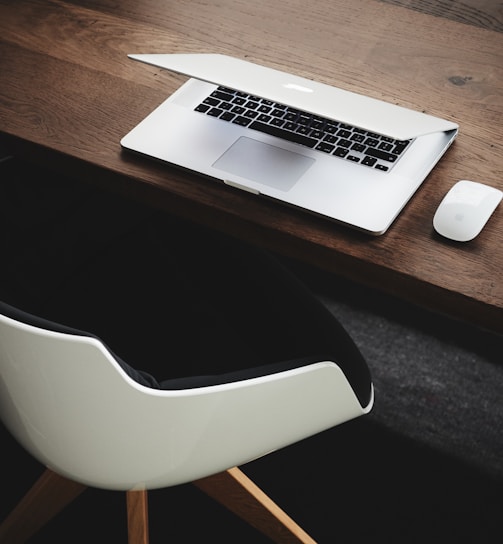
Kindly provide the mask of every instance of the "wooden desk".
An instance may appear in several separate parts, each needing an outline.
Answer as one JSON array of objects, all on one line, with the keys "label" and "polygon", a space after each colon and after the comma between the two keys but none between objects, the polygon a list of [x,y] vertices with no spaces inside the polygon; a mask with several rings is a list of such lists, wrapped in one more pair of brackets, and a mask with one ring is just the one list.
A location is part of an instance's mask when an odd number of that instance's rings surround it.
[{"label": "wooden desk", "polygon": [[[455,3],[448,9],[415,1],[321,0],[308,4],[299,0],[224,0],[220,2],[149,0],[92,0],[82,1],[0,0],[0,141],[14,153],[151,202],[167,210],[236,234],[243,238],[410,301],[503,333],[503,205],[498,208],[479,238],[460,245],[441,239],[431,229],[434,210],[448,189],[459,179],[472,179],[503,189],[503,25],[497,2]],[[460,126],[459,137],[384,237],[373,238],[204,179],[120,151],[119,139],[173,91],[185,78],[127,59],[127,52],[216,52],[229,54],[456,121]]]}]

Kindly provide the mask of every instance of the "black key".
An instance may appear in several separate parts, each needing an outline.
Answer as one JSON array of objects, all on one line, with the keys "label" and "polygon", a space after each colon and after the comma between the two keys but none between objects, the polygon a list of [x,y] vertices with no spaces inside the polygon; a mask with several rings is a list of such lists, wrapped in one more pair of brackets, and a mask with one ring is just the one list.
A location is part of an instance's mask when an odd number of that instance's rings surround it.
[{"label": "black key", "polygon": [[240,106],[234,106],[231,111],[236,114],[238,115],[242,115],[246,111],[245,108],[244,108]]},{"label": "black key", "polygon": [[217,106],[220,102],[221,101],[216,98],[211,96],[209,97],[208,97],[202,102],[205,104],[207,104],[211,106]]},{"label": "black key", "polygon": [[270,115],[262,114],[258,117],[258,120],[266,123],[270,121],[271,120],[271,116]]},{"label": "black key", "polygon": [[397,141],[394,149],[393,148],[393,153],[399,155],[405,150],[409,142],[408,140],[406,141]]},{"label": "black key", "polygon": [[349,151],[348,149],[341,147],[337,147],[333,153],[333,155],[344,158],[348,153]]},{"label": "black key", "polygon": [[324,141],[327,141],[325,142],[334,144],[337,142],[338,138],[338,137],[335,136],[330,134],[328,134],[324,137]]},{"label": "black key", "polygon": [[257,121],[253,121],[248,127],[268,134],[274,136],[296,143],[309,147],[313,147],[317,144],[318,140],[300,134],[283,130],[280,128]]},{"label": "black key", "polygon": [[248,126],[251,121],[252,120],[243,116],[237,116],[239,117],[235,118],[232,122],[241,126]]},{"label": "black key", "polygon": [[341,137],[342,138],[349,138],[351,134],[348,130],[342,129],[341,129],[337,132],[337,136]]},{"label": "black key", "polygon": [[307,126],[310,124],[311,118],[307,116],[301,115],[300,115],[297,121],[297,123]]},{"label": "black key", "polygon": [[324,131],[327,133],[331,134],[335,134],[338,128],[338,124],[334,122],[330,122],[325,126]]},{"label": "black key", "polygon": [[283,119],[277,118],[276,117],[271,120],[270,124],[274,126],[279,127],[283,126],[285,123],[285,121]]},{"label": "black key", "polygon": [[377,160],[376,158],[366,156],[361,163],[367,166],[373,166],[376,164]]},{"label": "black key", "polygon": [[231,121],[235,116],[235,115],[231,113],[226,111],[221,115],[220,119],[227,121]]},{"label": "black key", "polygon": [[364,143],[369,146],[374,147],[376,147],[377,146],[379,142],[377,139],[373,138],[367,138]]},{"label": "black key", "polygon": [[247,110],[244,115],[247,117],[251,118],[255,118],[260,114],[257,111],[251,110]]},{"label": "black key", "polygon": [[384,151],[390,151],[393,149],[393,145],[391,143],[387,142],[381,142],[378,147],[380,149]]},{"label": "black key", "polygon": [[230,101],[233,97],[233,95],[225,92],[219,91],[221,90],[215,90],[211,95],[211,96],[220,100],[226,101]]},{"label": "black key", "polygon": [[286,122],[283,128],[286,130],[291,131],[296,131],[298,127],[298,126],[296,123],[292,122]]},{"label": "black key", "polygon": [[330,153],[334,150],[335,146],[333,145],[331,145],[325,142],[320,142],[316,147],[316,149],[322,151],[326,153]]},{"label": "black key", "polygon": [[311,131],[310,127],[302,125],[296,129],[297,132],[301,134],[308,135]]},{"label": "black key", "polygon": [[205,104],[199,104],[195,109],[195,111],[204,113],[210,109],[210,106]]},{"label": "black key", "polygon": [[363,152],[366,148],[367,147],[359,143],[356,143],[351,146],[351,148],[352,150],[358,152]]},{"label": "black key", "polygon": [[311,124],[311,128],[322,131],[326,123],[323,120],[315,118]]},{"label": "black key", "polygon": [[390,162],[395,162],[397,158],[397,156],[393,154],[379,149],[374,148],[371,148],[367,149],[366,154],[367,155],[383,160]]},{"label": "black key", "polygon": [[350,148],[352,144],[353,143],[349,140],[347,140],[342,138],[340,139],[339,140],[338,145],[345,148]]},{"label": "black key", "polygon": [[365,136],[362,134],[355,133],[351,135],[351,140],[357,142],[362,142],[365,140]]},{"label": "black key", "polygon": [[218,108],[211,108],[206,114],[215,117],[219,117],[223,112],[224,111]]}]

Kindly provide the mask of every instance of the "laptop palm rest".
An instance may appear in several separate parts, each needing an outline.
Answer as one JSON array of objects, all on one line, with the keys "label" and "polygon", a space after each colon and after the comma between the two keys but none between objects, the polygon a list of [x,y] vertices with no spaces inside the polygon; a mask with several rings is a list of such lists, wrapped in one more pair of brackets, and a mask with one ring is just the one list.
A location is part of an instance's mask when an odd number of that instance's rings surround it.
[{"label": "laptop palm rest", "polygon": [[228,173],[272,187],[276,189],[286,191],[292,188],[300,177],[311,167],[315,159],[246,137],[239,137],[212,166]]}]

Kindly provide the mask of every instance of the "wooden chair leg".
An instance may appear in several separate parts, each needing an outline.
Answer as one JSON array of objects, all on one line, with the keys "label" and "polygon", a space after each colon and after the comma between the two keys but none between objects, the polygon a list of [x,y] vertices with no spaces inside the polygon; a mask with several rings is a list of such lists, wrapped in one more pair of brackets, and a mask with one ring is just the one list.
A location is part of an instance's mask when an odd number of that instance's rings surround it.
[{"label": "wooden chair leg", "polygon": [[0,543],[21,544],[25,542],[60,512],[66,506],[84,491],[88,487],[57,474],[47,468],[42,475],[2,523],[0,527]]},{"label": "wooden chair leg", "polygon": [[251,480],[239,469],[239,468],[235,467],[224,472],[208,477],[194,481],[193,484],[205,493],[223,505],[278,544],[316,544],[314,540],[298,525]]},{"label": "wooden chair leg", "polygon": [[127,503],[128,527],[128,544],[148,544],[149,540],[148,517],[148,492],[143,490],[139,491],[126,491]]}]

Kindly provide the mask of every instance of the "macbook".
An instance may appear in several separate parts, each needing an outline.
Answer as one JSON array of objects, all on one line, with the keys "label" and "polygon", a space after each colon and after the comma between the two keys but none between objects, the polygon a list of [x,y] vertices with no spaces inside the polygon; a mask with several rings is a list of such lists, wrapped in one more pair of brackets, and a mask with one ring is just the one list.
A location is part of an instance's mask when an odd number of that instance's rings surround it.
[{"label": "macbook", "polygon": [[459,126],[453,122],[236,58],[217,54],[133,54],[130,58],[187,76],[186,82],[120,140],[123,148],[200,174],[262,198],[268,198],[373,235],[381,235],[387,230],[456,137]]}]

